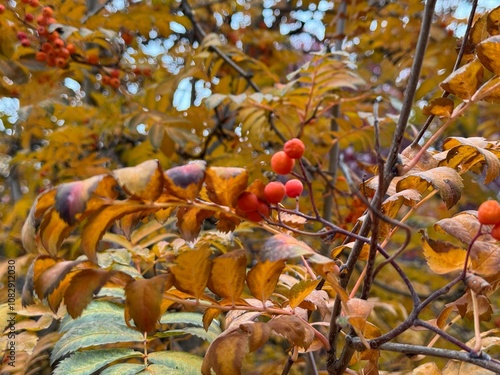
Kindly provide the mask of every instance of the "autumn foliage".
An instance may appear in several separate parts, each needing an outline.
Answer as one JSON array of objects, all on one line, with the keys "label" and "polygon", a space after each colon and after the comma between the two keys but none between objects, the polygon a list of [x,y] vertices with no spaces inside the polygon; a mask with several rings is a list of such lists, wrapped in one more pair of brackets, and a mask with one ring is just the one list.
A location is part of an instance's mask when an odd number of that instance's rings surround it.
[{"label": "autumn foliage", "polygon": [[[91,2],[27,0],[0,4],[0,94],[0,167],[1,279],[2,374],[277,374],[500,374],[499,347],[500,223],[500,146],[498,124],[500,93],[500,7],[492,9],[469,7],[467,19],[458,19],[454,9],[435,9],[436,1],[378,2],[369,1],[293,2],[215,1]],[[6,318],[15,310],[15,327]]]}]

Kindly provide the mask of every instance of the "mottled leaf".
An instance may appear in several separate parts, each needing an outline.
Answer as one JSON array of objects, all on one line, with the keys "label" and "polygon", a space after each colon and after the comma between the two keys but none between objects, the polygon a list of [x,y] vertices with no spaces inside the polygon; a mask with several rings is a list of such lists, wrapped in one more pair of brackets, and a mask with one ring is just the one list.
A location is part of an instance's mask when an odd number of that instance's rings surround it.
[{"label": "mottled leaf", "polygon": [[398,181],[396,187],[397,191],[401,191],[407,189],[414,189],[422,193],[426,191],[431,186],[437,190],[442,199],[446,204],[447,208],[450,208],[456,204],[460,198],[463,187],[462,179],[458,173],[454,169],[447,167],[438,167],[433,169],[425,171],[412,173],[404,177]]},{"label": "mottled leaf", "polygon": [[234,303],[240,297],[245,285],[246,268],[247,260],[247,255],[245,250],[235,250],[217,257],[213,260],[211,274],[208,283],[208,287],[218,296],[229,300]]},{"label": "mottled leaf", "polygon": [[203,375],[212,375],[211,369],[218,375],[238,375],[242,374],[241,369],[244,357],[249,351],[249,345],[248,334],[239,330],[233,330],[220,336],[214,341],[212,342],[205,355],[202,366],[201,371]]},{"label": "mottled leaf", "polygon": [[445,90],[465,100],[470,99],[474,94],[481,84],[483,76],[483,66],[479,60],[475,60],[457,69],[439,85]]},{"label": "mottled leaf", "polygon": [[312,342],[315,336],[315,333],[312,327],[306,322],[300,318],[294,315],[286,316],[284,315],[271,319],[268,323],[274,332],[286,338],[295,346],[307,349]]},{"label": "mottled leaf", "polygon": [[265,344],[268,340],[272,330],[270,326],[266,323],[258,322],[250,322],[244,323],[239,326],[240,330],[247,333],[248,337],[249,349],[249,353],[257,350]]},{"label": "mottled leaf", "polygon": [[164,182],[164,178],[163,171],[158,160],[149,160],[132,167],[128,167],[114,170],[113,175],[116,179],[123,190],[133,196],[149,202],[155,201],[162,193]]},{"label": "mottled leaf", "polygon": [[175,287],[183,292],[191,294],[197,298],[201,297],[206,287],[211,270],[212,264],[210,257],[212,253],[208,248],[202,248],[201,249],[183,252],[176,258],[174,266],[170,269],[175,277]]},{"label": "mottled leaf", "polygon": [[476,46],[476,53],[478,58],[485,68],[497,75],[500,75],[500,62],[498,58],[500,54],[500,36],[496,35],[484,40]]},{"label": "mottled leaf", "polygon": [[83,310],[91,301],[94,295],[98,293],[101,288],[106,282],[110,276],[110,274],[107,270],[97,269],[85,269],[78,272],[72,279],[64,294],[64,300],[69,314],[74,319],[81,315]]},{"label": "mottled leaf", "polygon": [[51,189],[39,195],[36,199],[22,228],[21,234],[21,238],[23,246],[29,253],[39,253],[42,248],[41,240],[37,233],[40,223],[41,216],[50,208],[55,204],[56,189]]},{"label": "mottled leaf", "polygon": [[428,238],[424,232],[422,238],[422,248],[427,262],[432,271],[438,274],[443,274],[463,269],[466,255],[465,250],[448,242],[435,240]]},{"label": "mottled leaf", "polygon": [[286,264],[284,260],[279,260],[273,261],[265,260],[257,263],[248,273],[246,277],[247,284],[253,296],[264,303],[271,296],[275,289],[280,276]]},{"label": "mottled leaf", "polygon": [[248,182],[248,171],[242,168],[230,167],[211,167],[207,169],[205,181],[209,198],[215,203],[231,207],[236,208],[238,196],[246,189]]},{"label": "mottled leaf", "polygon": [[454,108],[454,103],[451,99],[447,98],[439,98],[429,101],[431,102],[422,109],[422,113],[427,116],[433,115],[442,118],[446,118],[450,117],[453,112]]},{"label": "mottled leaf", "polygon": [[440,375],[496,375],[496,373],[492,371],[485,369],[482,367],[470,363],[452,360],[450,360],[443,369]]},{"label": "mottled leaf", "polygon": [[320,279],[315,280],[302,280],[297,283],[290,289],[289,294],[289,304],[292,309],[294,309],[302,303],[307,296],[316,288],[320,281]]},{"label": "mottled leaf", "polygon": [[487,13],[487,18],[486,29],[489,34],[493,36],[498,35],[500,35],[500,6],[496,8]]},{"label": "mottled leaf", "polygon": [[61,361],[53,372],[53,375],[65,375],[69,374],[76,375],[90,375],[108,364],[120,360],[125,360],[131,358],[139,358],[143,356],[141,352],[130,349],[121,348],[117,349],[108,349],[92,350],[75,353],[70,357]]},{"label": "mottled leaf", "polygon": [[198,195],[204,181],[205,177],[206,163],[203,161],[195,161],[185,165],[166,170],[164,174],[165,180],[165,187],[169,193],[179,198],[191,200],[195,199]]},{"label": "mottled leaf", "polygon": [[59,213],[52,207],[44,217],[40,226],[39,230],[41,242],[46,251],[52,256],[56,256],[61,245],[64,239],[66,239],[74,228],[61,219]]}]

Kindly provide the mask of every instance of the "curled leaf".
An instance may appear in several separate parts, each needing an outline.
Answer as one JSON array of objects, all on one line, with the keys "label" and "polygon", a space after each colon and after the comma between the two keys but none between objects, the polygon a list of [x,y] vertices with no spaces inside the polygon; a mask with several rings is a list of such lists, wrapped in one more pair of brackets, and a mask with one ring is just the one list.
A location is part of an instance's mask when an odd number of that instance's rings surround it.
[{"label": "curled leaf", "polygon": [[447,98],[438,98],[432,100],[429,104],[422,109],[422,113],[427,116],[432,115],[437,116],[441,118],[446,118],[450,117],[453,112],[454,108],[454,103],[451,99]]},{"label": "curled leaf", "polygon": [[450,74],[440,85],[445,90],[463,99],[467,100],[471,98],[477,90],[481,84],[483,76],[483,66],[479,60],[474,60]]}]

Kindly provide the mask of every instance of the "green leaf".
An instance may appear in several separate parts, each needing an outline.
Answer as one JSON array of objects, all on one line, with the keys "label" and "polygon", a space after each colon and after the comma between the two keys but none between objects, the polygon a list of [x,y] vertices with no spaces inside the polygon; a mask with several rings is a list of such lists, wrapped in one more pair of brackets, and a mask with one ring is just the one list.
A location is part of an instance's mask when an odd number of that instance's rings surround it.
[{"label": "green leaf", "polygon": [[[189,324],[198,326],[203,327],[203,314],[192,312],[168,312],[163,314],[160,320],[160,324]],[[210,326],[217,326],[218,330],[218,323],[215,323]]]},{"label": "green leaf", "polygon": [[199,375],[203,360],[201,357],[188,353],[183,352],[171,351],[164,351],[160,352],[155,352],[148,355],[148,361],[154,364],[158,364],[166,366],[170,368],[178,370],[184,375]]},{"label": "green leaf", "polygon": [[140,342],[144,339],[142,333],[129,328],[124,324],[120,325],[116,324],[112,324],[108,321],[94,321],[84,324],[80,324],[67,331],[55,345],[51,355],[51,364],[66,354],[84,348],[92,346],[123,342]]},{"label": "green leaf", "polygon": [[121,363],[109,367],[99,373],[102,375],[135,375],[139,373],[141,371],[145,369],[145,365],[143,364],[125,363]]},{"label": "green leaf", "polygon": [[122,348],[123,349],[110,349],[94,350],[75,353],[70,357],[62,361],[53,372],[53,375],[89,375],[100,369],[108,364],[118,360],[125,360],[131,358],[137,358],[142,357],[143,354],[135,350]]},{"label": "green leaf", "polygon": [[109,324],[118,325],[124,323],[123,318],[124,311],[123,307],[106,301],[94,301],[89,304],[78,319],[73,319],[68,315],[63,319],[59,331],[64,332],[78,326],[96,322],[97,321],[104,321]]}]

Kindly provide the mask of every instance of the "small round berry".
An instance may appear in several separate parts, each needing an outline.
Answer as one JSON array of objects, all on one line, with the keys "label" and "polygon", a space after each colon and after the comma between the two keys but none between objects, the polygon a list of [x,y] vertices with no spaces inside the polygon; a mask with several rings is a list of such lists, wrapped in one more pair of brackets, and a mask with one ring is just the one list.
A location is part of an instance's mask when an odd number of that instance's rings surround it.
[{"label": "small round berry", "polygon": [[41,15],[39,15],[36,19],[37,24],[41,26],[46,26],[47,24],[47,18],[45,16]]},{"label": "small round berry", "polygon": [[54,47],[59,48],[60,48],[64,47],[65,43],[62,39],[58,38],[53,41],[53,43]]},{"label": "small round berry", "polygon": [[284,151],[289,158],[294,159],[300,159],[303,155],[305,150],[305,146],[303,142],[301,140],[297,138],[293,138],[285,143],[284,146]]},{"label": "small round berry", "polygon": [[283,175],[285,175],[291,172],[294,166],[295,162],[296,161],[288,157],[284,151],[278,151],[272,156],[271,161],[271,167],[274,172]]},{"label": "small round berry", "polygon": [[303,185],[301,181],[297,179],[293,179],[288,181],[287,181],[285,185],[286,195],[291,198],[295,198],[301,195],[303,191]]},{"label": "small round berry", "polygon": [[22,39],[21,41],[21,45],[25,47],[29,47],[31,44],[30,40],[26,38],[27,39]]},{"label": "small round berry", "polygon": [[118,89],[120,87],[121,83],[119,78],[111,78],[110,81],[110,86],[115,89]]},{"label": "small round berry", "polygon": [[500,223],[497,223],[493,228],[491,232],[491,236],[495,239],[500,241]]},{"label": "small round berry", "polygon": [[279,203],[284,197],[285,195],[285,188],[284,184],[278,181],[274,181],[267,184],[264,189],[264,194],[266,198],[270,203],[275,204]]},{"label": "small round berry", "polygon": [[0,14],[3,14],[5,11],[5,6],[2,4],[0,4]]},{"label": "small round berry", "polygon": [[43,62],[47,61],[47,54],[45,52],[41,51],[40,51],[38,52],[37,52],[35,57],[36,61]]},{"label": "small round berry", "polygon": [[243,192],[238,198],[237,204],[239,209],[245,212],[249,212],[256,211],[258,208],[259,202],[257,197],[254,193],[248,192]]},{"label": "small round berry", "polygon": [[30,23],[34,21],[34,15],[31,13],[27,13],[25,16],[25,21]]},{"label": "small round berry", "polygon": [[58,68],[62,68],[66,67],[67,63],[67,61],[66,59],[61,57],[57,57],[55,60],[55,64]]},{"label": "small round berry", "polygon": [[66,48],[69,52],[71,54],[75,54],[76,52],[76,46],[72,43],[68,43],[70,44],[67,44]]},{"label": "small round berry", "polygon": [[53,17],[54,12],[52,8],[47,6],[42,9],[42,14],[46,17],[48,18]]},{"label": "small round berry", "polygon": [[500,224],[500,205],[497,201],[493,200],[487,200],[480,205],[478,209],[478,219],[481,224],[487,225]]},{"label": "small round berry", "polygon": [[18,40],[22,41],[23,39],[27,39],[28,37],[26,33],[21,31],[19,31],[18,33],[17,31],[17,36]]},{"label": "small round berry", "polygon": [[263,220],[262,216],[267,217],[269,214],[269,208],[264,202],[260,201],[258,201],[258,209],[255,211],[247,212],[247,218],[251,221],[258,222]]},{"label": "small round berry", "polygon": [[111,69],[110,76],[113,78],[119,78],[120,74],[120,71],[117,69],[113,69],[112,71]]},{"label": "small round berry", "polygon": [[30,0],[29,3],[30,6],[32,7],[36,7],[40,6],[39,0]]}]

